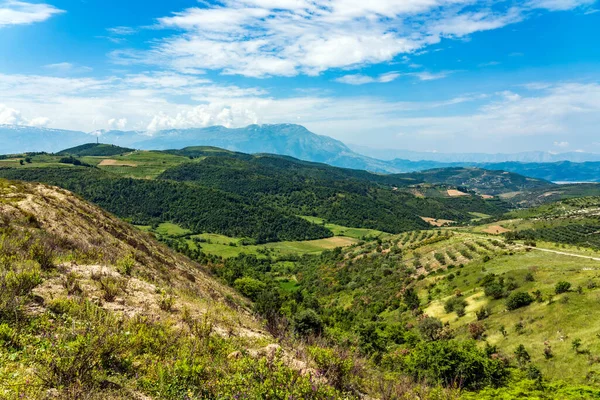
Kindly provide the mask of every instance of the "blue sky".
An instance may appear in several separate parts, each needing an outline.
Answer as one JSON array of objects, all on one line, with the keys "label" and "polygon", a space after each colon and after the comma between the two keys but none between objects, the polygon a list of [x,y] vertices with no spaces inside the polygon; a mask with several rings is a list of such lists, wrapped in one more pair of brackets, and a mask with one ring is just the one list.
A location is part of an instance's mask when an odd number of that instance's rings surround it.
[{"label": "blue sky", "polygon": [[594,0],[471,1],[467,0],[284,0],[162,1],[64,0],[30,1],[0,0],[0,124],[17,124],[90,131],[102,129],[140,130],[152,133],[161,129],[222,125],[236,127],[256,123],[300,123],[312,130],[350,143],[375,147],[447,152],[511,152],[532,150],[600,152],[600,5]]}]

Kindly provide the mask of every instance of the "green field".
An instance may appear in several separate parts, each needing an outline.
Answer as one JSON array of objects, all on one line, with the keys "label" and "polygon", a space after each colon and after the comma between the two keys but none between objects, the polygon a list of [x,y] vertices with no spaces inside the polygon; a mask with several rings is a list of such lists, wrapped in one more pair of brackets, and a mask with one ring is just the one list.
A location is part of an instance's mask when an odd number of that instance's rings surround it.
[{"label": "green field", "polygon": [[[600,262],[568,256],[558,255],[533,250],[495,258],[486,263],[479,261],[466,265],[451,283],[448,279],[430,278],[442,292],[442,297],[428,304],[424,312],[449,323],[460,332],[462,336],[467,337],[466,324],[477,321],[475,312],[485,306],[490,307],[491,316],[482,322],[486,328],[486,339],[489,343],[497,345],[507,354],[511,354],[519,344],[523,344],[531,356],[532,362],[536,364],[548,378],[565,380],[575,383],[589,382],[590,375],[593,382],[600,382],[600,363],[591,362],[586,353],[577,354],[572,348],[572,340],[579,338],[582,343],[581,351],[596,354],[600,353],[600,327],[591,321],[600,321]],[[513,311],[506,311],[505,299],[493,300],[485,296],[477,281],[490,272],[512,280],[519,286],[515,290],[529,292],[540,290],[544,300]],[[454,312],[446,314],[443,305],[458,289],[468,303],[465,316],[459,318]],[[573,287],[570,292],[558,295],[553,292],[558,281],[569,281]],[[554,357],[547,359],[544,355],[545,342],[552,350]],[[526,281],[525,276],[529,273],[533,275],[534,281]],[[505,327],[507,333],[504,337],[500,332],[501,325]],[[516,327],[519,322],[524,326],[520,332]],[[576,290],[581,287],[581,294]]]},{"label": "green field", "polygon": [[387,237],[391,235],[389,234],[378,230],[372,229],[356,228],[352,228],[334,224],[328,223],[324,223],[324,219],[318,217],[306,216],[300,216],[303,218],[313,223],[317,224],[321,224],[334,233],[334,235],[339,236],[349,237],[357,239],[362,239],[366,237]]},{"label": "green field", "polygon": [[[188,157],[180,156],[161,152],[149,151],[138,151],[124,155],[120,155],[108,157],[81,157],[82,161],[95,165],[104,170],[126,177],[148,179],[153,179],[169,168],[173,167],[182,163],[191,161]],[[101,165],[103,160],[116,160],[116,165]],[[119,164],[130,164],[128,165],[117,165]]]},{"label": "green field", "polygon": [[[152,232],[160,237],[171,238],[184,238],[191,249],[196,249],[199,245],[204,253],[220,256],[224,258],[235,257],[243,253],[248,254],[253,254],[264,257],[268,255],[275,256],[292,255],[315,254],[338,247],[344,247],[352,245],[358,242],[357,238],[346,236],[338,236],[322,239],[302,241],[287,241],[275,242],[258,245],[244,244],[248,239],[228,237],[224,235],[204,233],[200,234],[194,234],[189,230],[183,228],[176,224],[170,223],[163,223],[154,228],[147,226],[137,225],[138,229],[148,232]],[[354,230],[351,228],[339,227],[350,231]]]}]

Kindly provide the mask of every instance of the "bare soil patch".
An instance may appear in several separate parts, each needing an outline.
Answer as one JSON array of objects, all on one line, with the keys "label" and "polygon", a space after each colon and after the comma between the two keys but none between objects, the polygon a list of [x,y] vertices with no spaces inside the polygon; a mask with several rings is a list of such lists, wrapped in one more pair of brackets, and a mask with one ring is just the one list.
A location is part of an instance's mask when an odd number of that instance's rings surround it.
[{"label": "bare soil patch", "polygon": [[330,238],[322,239],[322,241],[334,247],[332,248],[338,247],[342,247],[349,246],[356,243],[357,242],[355,239],[348,237],[339,236],[335,236]]},{"label": "bare soil patch", "polygon": [[421,217],[422,219],[428,223],[433,226],[439,227],[443,226],[448,225],[455,222],[454,220],[437,219],[429,217]]},{"label": "bare soil patch", "polygon": [[470,194],[457,190],[453,189],[449,189],[448,188],[447,193],[450,197],[470,196],[468,195]]},{"label": "bare soil patch", "polygon": [[493,234],[500,234],[505,233],[510,231],[510,230],[498,225],[492,225],[483,230],[483,232]]},{"label": "bare soil patch", "polygon": [[486,195],[484,194],[479,197],[482,197],[484,199],[492,199],[495,197],[491,195]]},{"label": "bare soil patch", "polygon": [[122,166],[137,167],[137,164],[133,163],[126,162],[122,162],[114,159],[103,159],[99,164],[99,166]]}]

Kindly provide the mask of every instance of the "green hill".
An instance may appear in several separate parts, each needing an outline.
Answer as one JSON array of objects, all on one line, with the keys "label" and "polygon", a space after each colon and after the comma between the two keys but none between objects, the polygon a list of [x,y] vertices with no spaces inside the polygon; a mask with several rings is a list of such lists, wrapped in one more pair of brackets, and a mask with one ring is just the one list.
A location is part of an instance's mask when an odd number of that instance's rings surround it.
[{"label": "green hill", "polygon": [[70,155],[79,157],[88,156],[113,156],[128,153],[135,151],[134,149],[127,148],[109,144],[88,143],[83,145],[78,146],[63,150],[55,154],[58,155]]}]

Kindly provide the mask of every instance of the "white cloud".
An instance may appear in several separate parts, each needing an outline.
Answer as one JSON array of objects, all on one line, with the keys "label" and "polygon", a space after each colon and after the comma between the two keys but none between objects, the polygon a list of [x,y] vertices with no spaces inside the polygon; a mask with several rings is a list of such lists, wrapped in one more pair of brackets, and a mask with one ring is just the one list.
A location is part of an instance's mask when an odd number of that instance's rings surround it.
[{"label": "white cloud", "polygon": [[20,125],[35,126],[42,127],[47,125],[51,121],[47,118],[43,117],[36,117],[30,120],[24,118],[19,110],[12,108],[0,103],[0,125]]},{"label": "white cloud", "polygon": [[108,120],[108,125],[109,129],[113,129],[122,130],[127,126],[127,118],[112,118]]},{"label": "white cloud", "polygon": [[386,83],[391,82],[398,78],[402,74],[394,72],[390,72],[388,73],[382,74],[376,77],[366,76],[367,75],[357,74],[345,75],[334,80],[341,83],[353,85],[361,85],[371,83]]},{"label": "white cloud", "polygon": [[[348,142],[367,144],[374,141],[390,147],[399,137],[410,138],[410,144],[429,141],[423,148],[430,148],[432,139],[440,146],[452,147],[464,142],[473,147],[478,140],[482,143],[510,143],[530,136],[532,142],[561,143],[567,136],[572,149],[597,141],[596,127],[600,125],[600,83],[532,83],[496,93],[471,93],[439,101],[393,101],[369,96],[337,98],[326,92],[307,91],[284,98],[275,98],[263,89],[216,84],[206,78],[172,73],[142,73],[102,79],[15,75],[0,75],[0,113],[0,123],[30,125],[49,125],[56,128],[90,131],[98,129],[156,130],[221,125],[237,127],[255,123],[300,123],[318,133],[329,135]],[[385,80],[395,78],[385,75],[367,79]],[[377,132],[376,139],[369,132]]]},{"label": "white cloud", "polygon": [[348,0],[224,0],[216,4],[204,4],[200,7],[189,8],[158,19],[157,28],[180,31],[152,43],[150,50],[121,50],[111,53],[115,62],[124,64],[135,63],[163,66],[180,72],[210,70],[217,70],[224,74],[238,74],[251,77],[315,75],[330,69],[353,69],[368,64],[375,64],[392,61],[397,55],[422,52],[424,48],[445,38],[461,38],[476,32],[495,29],[524,20],[535,9],[557,10],[576,7],[590,0],[536,0],[511,6],[509,2],[498,2],[493,8],[486,2],[477,3],[471,0],[417,0],[399,1],[377,0],[366,1]]},{"label": "white cloud", "polygon": [[42,22],[57,14],[65,12],[51,5],[40,3],[30,3],[21,1],[9,0],[4,1],[0,1],[0,28],[7,26],[29,24],[38,22]]},{"label": "white cloud", "polygon": [[594,4],[596,0],[532,0],[527,3],[527,5],[533,8],[541,8],[546,9],[552,11],[561,11],[570,10],[579,7]]},{"label": "white cloud", "polygon": [[565,141],[559,141],[561,142],[555,141],[554,144],[554,146],[558,147],[565,148],[569,146],[569,142]]},{"label": "white cloud", "polygon": [[43,67],[47,69],[59,74],[67,74],[84,73],[91,72],[93,69],[90,67],[77,65],[67,62],[62,62],[60,63],[48,64]]}]

